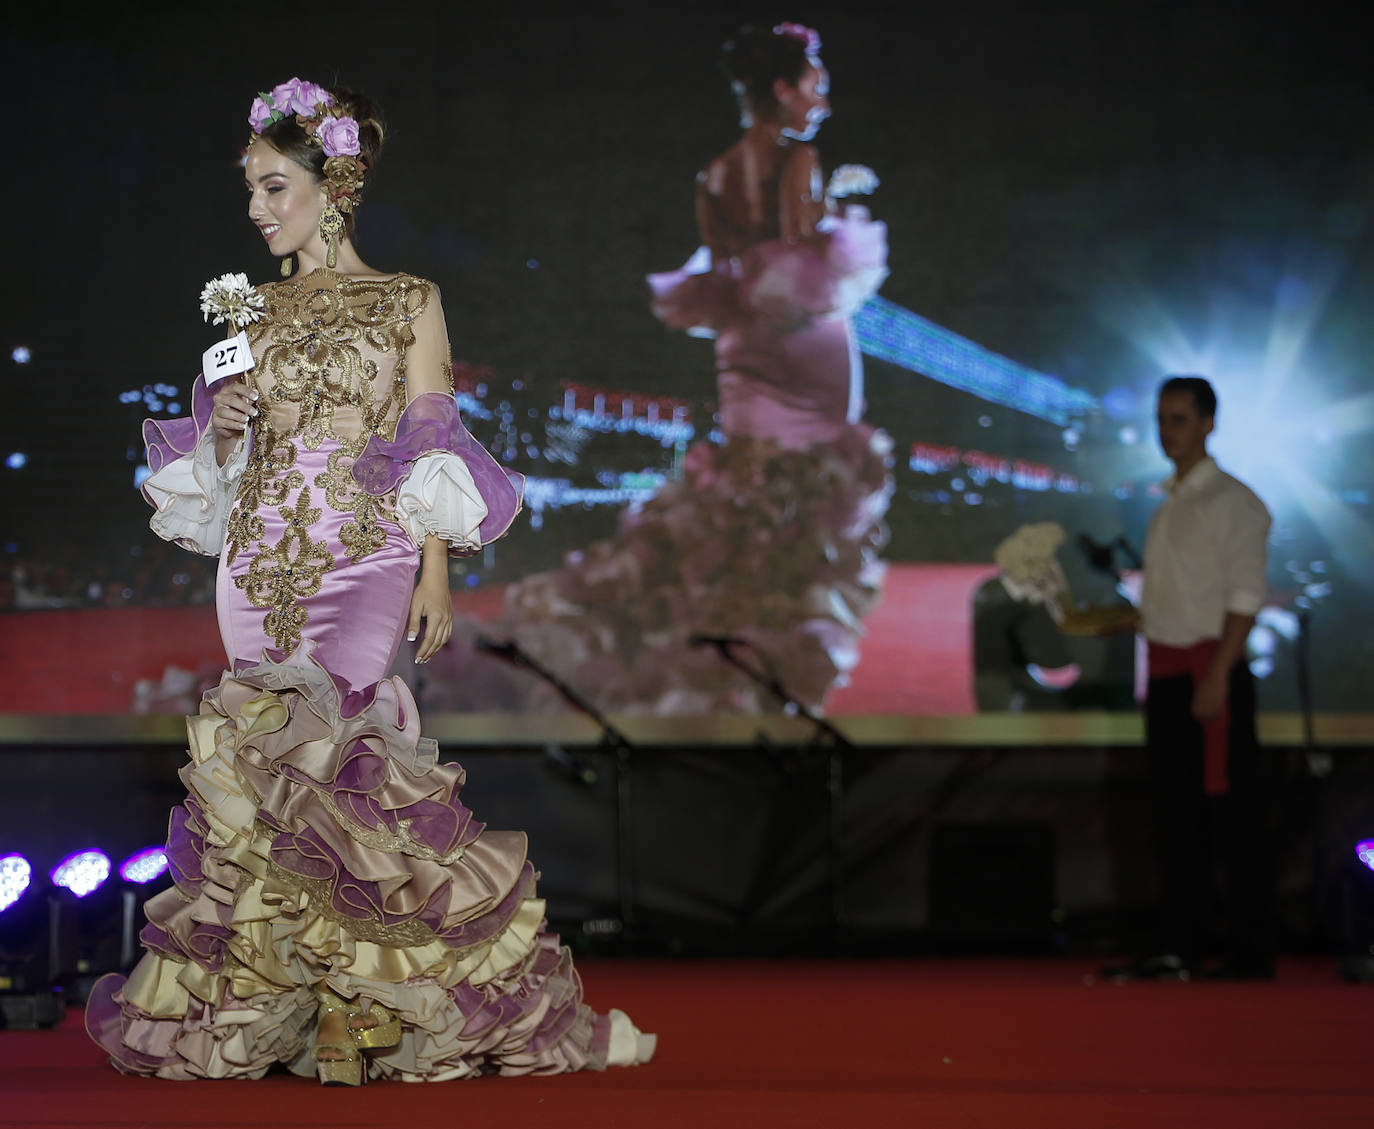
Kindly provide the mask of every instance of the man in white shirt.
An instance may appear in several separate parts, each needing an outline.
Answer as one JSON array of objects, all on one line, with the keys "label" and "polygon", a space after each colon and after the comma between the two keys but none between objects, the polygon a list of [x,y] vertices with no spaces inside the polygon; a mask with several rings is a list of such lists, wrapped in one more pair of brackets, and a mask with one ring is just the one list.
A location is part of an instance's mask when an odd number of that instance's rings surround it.
[{"label": "man in white shirt", "polygon": [[[1164,381],[1158,397],[1159,443],[1176,470],[1165,486],[1168,495],[1153,516],[1145,546],[1141,628],[1149,644],[1149,684],[1146,702],[1146,738],[1154,805],[1154,827],[1161,886],[1161,925],[1158,952],[1125,969],[1128,975],[1267,977],[1273,974],[1272,901],[1273,878],[1264,771],[1255,736],[1255,689],[1246,660],[1246,638],[1266,595],[1266,550],[1271,518],[1262,501],[1243,483],[1221,470],[1205,449],[1216,420],[1216,396],[1209,382],[1199,376],[1177,376]],[[1220,864],[1226,925],[1222,964],[1204,972],[1199,965],[1208,940],[1214,857]]]}]

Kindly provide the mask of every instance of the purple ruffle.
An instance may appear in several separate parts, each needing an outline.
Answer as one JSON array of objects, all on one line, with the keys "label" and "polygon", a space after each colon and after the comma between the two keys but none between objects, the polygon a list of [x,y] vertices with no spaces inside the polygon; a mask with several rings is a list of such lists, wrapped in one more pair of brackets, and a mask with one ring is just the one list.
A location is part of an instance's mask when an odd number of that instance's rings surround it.
[{"label": "purple ruffle", "polygon": [[410,473],[416,460],[428,453],[447,452],[460,456],[471,474],[489,512],[478,528],[484,545],[503,536],[523,506],[524,475],[502,468],[492,456],[464,427],[453,397],[438,392],[416,395],[398,419],[394,439],[389,441],[373,435],[351,470],[356,483],[368,494],[379,497],[397,488]]},{"label": "purple ruffle", "polygon": [[214,404],[202,374],[196,377],[191,394],[192,415],[168,420],[146,419],[143,425],[143,437],[146,449],[146,459],[151,472],[156,473],[166,465],[193,452],[201,436],[208,428]]},{"label": "purple ruffle", "polygon": [[[314,1024],[316,983],[381,1002],[399,1015],[409,1032],[400,1049],[373,1057],[372,1076],[419,1078],[485,1073],[540,1074],[607,1066],[612,1022],[583,1004],[580,979],[555,935],[506,931],[536,895],[534,869],[524,855],[524,835],[486,831],[459,800],[462,768],[446,764],[417,775],[405,768],[405,753],[419,739],[412,698],[399,679],[377,683],[360,713],[344,716],[335,684],[307,650],[291,664],[266,661],[228,675],[201,705],[202,720],[219,719],[211,736],[203,724],[182,777],[193,793],[172,817],[167,847],[176,885],[148,901],[142,940],[153,964],[134,977],[144,995],[125,998],[123,977],[107,977],[94,987],[86,1027],[122,1072],[171,1078],[260,1076],[276,1061],[300,1069]],[[458,960],[495,941],[504,969],[478,983],[466,978],[442,987],[429,975],[406,978],[408,942],[376,942],[374,928],[394,929],[422,923]],[[198,969],[184,1013],[153,1016],[142,1009],[150,975],[167,982],[183,965]],[[268,861],[274,866],[261,892],[282,897],[281,911],[271,919],[272,957],[260,960],[262,897],[245,902],[245,877]],[[396,977],[385,975],[389,962],[371,963],[383,979],[365,979],[346,938],[356,921],[365,926],[354,936],[396,950]],[[266,690],[276,698],[270,713],[258,713]],[[267,854],[262,854],[262,827],[272,832]],[[380,842],[400,835],[409,845]]]},{"label": "purple ruffle", "polygon": [[703,247],[680,269],[646,276],[652,295],[651,308],[654,314],[670,328],[686,330],[720,332],[736,313],[738,302],[738,280],[732,272],[730,261],[712,264],[709,251]]},{"label": "purple ruffle", "polygon": [[811,238],[794,241],[779,239],[765,241],[748,248],[741,257],[714,261],[704,246],[680,269],[648,276],[654,314],[672,329],[721,331],[734,320],[763,314],[781,325],[797,327],[814,318],[850,316],[875,293],[886,276],[886,225],[870,220],[865,209],[851,206],[846,215],[826,217]]}]

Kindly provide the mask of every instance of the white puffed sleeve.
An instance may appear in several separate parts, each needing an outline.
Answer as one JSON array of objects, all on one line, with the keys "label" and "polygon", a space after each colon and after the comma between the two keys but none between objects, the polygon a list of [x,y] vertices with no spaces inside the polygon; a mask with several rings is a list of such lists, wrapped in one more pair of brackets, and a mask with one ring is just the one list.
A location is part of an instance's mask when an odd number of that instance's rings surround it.
[{"label": "white puffed sleeve", "polygon": [[223,546],[226,525],[239,483],[245,470],[252,437],[246,434],[221,467],[216,461],[214,433],[208,430],[201,435],[192,451],[163,465],[142,483],[143,494],[155,509],[149,525],[157,535],[186,549],[209,556],[219,556]]},{"label": "white puffed sleeve", "polygon": [[395,513],[418,547],[430,534],[443,538],[454,553],[471,553],[505,535],[523,505],[523,475],[503,469],[463,426],[452,394],[428,391],[413,398],[399,418],[393,440],[374,435],[352,467],[353,478],[367,494],[380,498],[395,490]]},{"label": "white puffed sleeve", "polygon": [[411,472],[397,489],[396,506],[397,516],[417,546],[422,547],[428,534],[438,536],[447,541],[452,551],[469,552],[481,548],[480,526],[487,517],[488,508],[467,465],[459,455],[445,451],[432,451],[415,460]]}]

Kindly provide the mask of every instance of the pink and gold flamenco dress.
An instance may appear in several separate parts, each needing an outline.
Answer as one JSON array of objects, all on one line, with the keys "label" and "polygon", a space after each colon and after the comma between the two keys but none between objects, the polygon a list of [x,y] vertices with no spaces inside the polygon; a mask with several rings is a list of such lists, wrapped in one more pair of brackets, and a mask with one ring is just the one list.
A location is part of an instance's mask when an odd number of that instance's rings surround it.
[{"label": "pink and gold flamenco dress", "polygon": [[693,633],[747,638],[797,699],[817,707],[857,663],[864,619],[880,598],[884,566],[878,555],[888,536],[883,520],[892,491],[889,437],[862,422],[862,368],[850,318],[886,277],[886,228],[852,206],[844,216],[829,216],[808,240],[761,239],[736,258],[714,259],[704,246],[680,270],[649,276],[654,312],[667,326],[714,339],[722,445],[699,442],[685,456],[681,477],[623,516],[616,535],[569,555],[561,569],[527,578],[509,590],[501,630],[606,710],[654,714],[777,710],[779,703],[712,652],[690,645]]},{"label": "pink and gold flamenco dress", "polygon": [[324,270],[261,287],[268,315],[249,329],[260,412],[249,435],[221,468],[215,460],[208,390],[198,380],[191,418],[147,424],[153,529],[192,550],[219,556],[218,614],[230,668],[188,722],[190,760],[180,773],[189,795],[171,816],[167,850],[174,886],[147,902],[143,957],[129,975],[103,977],[87,1003],[87,1028],[121,1071],[177,1079],[261,1076],[276,1063],[310,1074],[317,1017],[330,1001],[399,1023],[399,1034],[370,1044],[365,1070],[373,1077],[435,1081],[484,1074],[552,1073],[647,1061],[656,1044],[618,1011],[600,1016],[587,1007],[569,954],[545,928],[523,833],[487,831],[458,798],[465,775],[421,735],[414,699],[402,679],[385,677],[403,639],[422,542],[441,535],[455,552],[471,552],[505,533],[521,506],[522,479],[501,469],[463,427],[451,394],[407,394],[407,359],[419,337],[447,343],[436,287],[414,276],[353,280]]}]

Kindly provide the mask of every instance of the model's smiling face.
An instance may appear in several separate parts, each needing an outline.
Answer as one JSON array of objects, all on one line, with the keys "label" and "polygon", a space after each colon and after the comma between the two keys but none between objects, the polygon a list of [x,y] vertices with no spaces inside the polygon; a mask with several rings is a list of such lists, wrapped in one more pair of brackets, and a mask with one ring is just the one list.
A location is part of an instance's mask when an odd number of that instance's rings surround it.
[{"label": "model's smiling face", "polygon": [[318,239],[318,223],[325,204],[325,197],[321,184],[310,172],[260,139],[250,146],[244,166],[246,186],[250,194],[248,212],[249,218],[260,229],[273,255],[284,256],[297,252],[313,238]]}]

